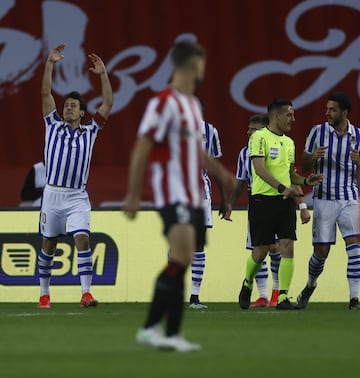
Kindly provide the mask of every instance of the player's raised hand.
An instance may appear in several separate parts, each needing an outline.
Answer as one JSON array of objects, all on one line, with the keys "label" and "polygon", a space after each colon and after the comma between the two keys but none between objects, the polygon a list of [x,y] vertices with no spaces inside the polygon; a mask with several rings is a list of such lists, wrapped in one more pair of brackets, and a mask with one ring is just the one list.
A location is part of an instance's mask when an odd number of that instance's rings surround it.
[{"label": "player's raised hand", "polygon": [[65,47],[65,44],[60,44],[52,50],[51,51],[48,58],[49,61],[54,63],[60,60],[65,56],[61,54]]},{"label": "player's raised hand", "polygon": [[93,64],[93,67],[90,67],[89,70],[94,73],[99,75],[107,71],[103,62],[99,56],[93,53],[92,53],[88,55],[89,58]]}]

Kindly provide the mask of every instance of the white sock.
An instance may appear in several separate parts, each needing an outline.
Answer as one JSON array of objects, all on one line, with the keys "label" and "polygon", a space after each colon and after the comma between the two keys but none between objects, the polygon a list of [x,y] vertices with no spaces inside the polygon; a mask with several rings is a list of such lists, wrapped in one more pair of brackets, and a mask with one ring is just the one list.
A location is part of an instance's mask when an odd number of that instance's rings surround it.
[{"label": "white sock", "polygon": [[52,268],[54,264],[53,259],[54,255],[50,255],[46,254],[41,248],[41,250],[38,256],[38,270],[39,274],[40,290],[40,295],[49,295],[50,293],[50,286],[51,274]]},{"label": "white sock", "polygon": [[268,299],[268,270],[266,260],[263,260],[262,265],[260,270],[255,277],[256,284],[259,292],[259,297],[264,298]]},{"label": "white sock", "polygon": [[194,253],[191,264],[192,278],[191,294],[194,295],[199,295],[201,285],[205,268],[206,256],[205,251],[200,251]]},{"label": "white sock", "polygon": [[353,244],[346,246],[346,250],[348,257],[347,273],[348,285],[349,283],[350,298],[358,298],[359,294],[360,286],[360,244]]},{"label": "white sock", "polygon": [[326,260],[326,257],[319,257],[315,255],[315,251],[313,253],[309,260],[308,267],[308,277],[307,286],[311,288],[315,288],[317,284],[317,280],[321,273],[323,272]]},{"label": "white sock", "polygon": [[87,249],[89,250],[82,251],[78,251],[78,273],[80,277],[81,286],[82,290],[82,293],[90,292],[90,289],[92,281],[92,253],[91,249]]},{"label": "white sock", "polygon": [[278,290],[279,287],[278,272],[281,259],[281,252],[277,252],[275,253],[269,253],[269,254],[271,261],[271,270],[272,274],[273,284],[272,290]]}]

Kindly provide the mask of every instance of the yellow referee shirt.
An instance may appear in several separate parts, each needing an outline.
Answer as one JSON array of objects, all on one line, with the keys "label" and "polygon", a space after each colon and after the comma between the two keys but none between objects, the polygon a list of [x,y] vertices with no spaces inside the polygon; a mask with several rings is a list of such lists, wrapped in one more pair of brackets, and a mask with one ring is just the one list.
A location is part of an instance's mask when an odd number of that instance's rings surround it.
[{"label": "yellow referee shirt", "polygon": [[[265,167],[279,182],[287,187],[291,187],[290,168],[295,162],[295,148],[294,141],[286,135],[278,135],[265,127],[252,134],[249,141],[249,154],[250,158],[257,157],[265,157]],[[252,171],[253,180],[251,190],[251,195],[260,194],[270,196],[276,196],[280,195],[277,189],[272,187],[256,174],[254,167]]]}]

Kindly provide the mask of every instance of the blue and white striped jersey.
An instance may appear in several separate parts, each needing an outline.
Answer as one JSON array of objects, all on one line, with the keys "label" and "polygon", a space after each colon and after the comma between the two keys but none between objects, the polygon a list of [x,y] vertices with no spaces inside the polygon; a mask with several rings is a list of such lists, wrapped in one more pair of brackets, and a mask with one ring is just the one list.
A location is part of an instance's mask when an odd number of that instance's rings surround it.
[{"label": "blue and white striped jersey", "polygon": [[207,153],[214,158],[218,158],[222,156],[222,154],[219,137],[217,129],[211,124],[205,121],[203,121],[202,126],[202,132],[203,138],[204,148]]},{"label": "blue and white striped jersey", "polygon": [[249,151],[248,146],[244,146],[240,151],[238,158],[237,165],[236,178],[239,180],[244,181],[248,180],[248,187],[250,190],[252,183],[252,167],[251,160],[249,157]]},{"label": "blue and white striped jersey", "polygon": [[47,183],[53,185],[70,188],[85,188],[89,173],[90,164],[94,143],[101,126],[93,119],[85,124],[80,126],[74,130],[60,117],[55,109],[44,118],[46,128],[45,139],[45,146],[44,150],[46,173]]},{"label": "blue and white striped jersey", "polygon": [[[203,120],[202,124],[202,128],[203,146],[205,150],[211,157],[216,158],[220,158],[222,155],[220,141],[217,129],[211,124]],[[205,199],[211,198],[211,182],[207,170],[203,169],[203,177],[205,192]]]},{"label": "blue and white striped jersey", "polygon": [[343,135],[338,135],[333,127],[326,122],[315,126],[311,130],[307,138],[304,152],[311,155],[319,146],[328,146],[324,158],[317,159],[315,166],[315,173],[319,173],[325,175],[321,184],[313,187],[313,195],[319,199],[334,200],[347,200],[358,199],[358,191],[356,177],[356,166],[353,162],[350,157],[351,148],[358,151],[360,150],[360,129],[354,126],[348,122],[348,132]]}]

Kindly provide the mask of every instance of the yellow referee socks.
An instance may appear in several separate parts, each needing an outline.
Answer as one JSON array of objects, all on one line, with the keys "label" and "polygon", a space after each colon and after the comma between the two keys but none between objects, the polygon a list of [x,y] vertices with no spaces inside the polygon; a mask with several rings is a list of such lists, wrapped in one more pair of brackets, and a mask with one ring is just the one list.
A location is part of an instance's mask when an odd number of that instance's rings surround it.
[{"label": "yellow referee socks", "polygon": [[247,282],[245,282],[245,285],[252,289],[253,283],[253,281],[257,273],[258,273],[262,266],[262,262],[259,264],[254,261],[252,256],[251,254],[247,260],[246,273],[245,279],[246,277]]},{"label": "yellow referee socks", "polygon": [[277,301],[282,302],[287,297],[287,293],[290,287],[293,275],[294,269],[294,259],[292,258],[286,258],[282,257],[279,267],[278,275],[279,279],[279,287],[280,293],[279,300]]}]

